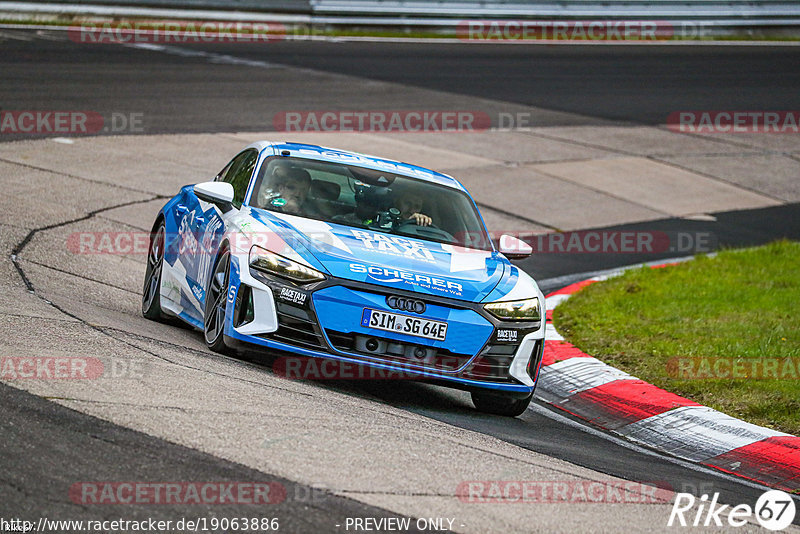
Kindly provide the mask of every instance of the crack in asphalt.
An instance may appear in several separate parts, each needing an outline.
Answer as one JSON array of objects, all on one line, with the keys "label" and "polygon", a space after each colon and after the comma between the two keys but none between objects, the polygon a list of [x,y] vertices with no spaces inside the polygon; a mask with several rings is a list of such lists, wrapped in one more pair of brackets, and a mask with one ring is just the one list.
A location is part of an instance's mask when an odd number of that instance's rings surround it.
[{"label": "crack in asphalt", "polygon": [[75,324],[77,321],[64,318],[45,317],[37,315],[32,315],[20,314],[4,312],[0,312],[0,316],[12,317],[24,319],[34,319],[41,320],[62,322],[68,324]]},{"label": "crack in asphalt", "polygon": [[[178,406],[154,405],[145,405],[133,403],[116,401],[101,401],[89,399],[82,399],[69,397],[53,396],[43,396],[44,399],[54,401],[63,401],[89,404],[115,406],[121,406],[137,408],[141,408],[162,409],[178,411],[184,413],[196,412],[201,410],[189,410],[186,408]],[[207,412],[217,413],[216,412],[209,410],[204,410]]]},{"label": "crack in asphalt", "polygon": [[22,261],[64,274],[82,279],[88,281],[97,283],[107,287],[109,287],[126,292],[138,295],[140,293],[108,282],[99,280],[83,275],[62,269],[33,260],[23,259]]},{"label": "crack in asphalt", "polygon": [[145,409],[155,409],[159,410],[163,409],[177,411],[187,414],[197,414],[204,413],[208,414],[249,415],[255,414],[265,418],[272,417],[282,419],[294,419],[306,421],[329,421],[329,418],[304,416],[268,416],[256,411],[254,412],[241,411],[219,410],[196,408],[189,408],[180,406],[158,405],[139,404],[130,402],[84,399],[70,397],[52,396],[44,396],[43,398],[49,400],[71,402],[88,404],[110,406],[118,406]]},{"label": "crack in asphalt", "polygon": [[[99,213],[119,208],[153,201],[157,199],[167,197],[160,195],[155,195],[147,199],[130,201],[111,206],[106,207],[91,211],[83,216],[45,226],[32,229],[28,233],[11,251],[10,258],[20,276],[28,291],[35,294],[40,298],[66,315],[73,316],[45,298],[37,294],[32,283],[27,276],[19,263],[19,255],[30,242],[36,234],[50,230],[90,219]],[[81,320],[77,317],[73,317],[79,320]]]},{"label": "crack in asphalt", "polygon": [[[122,189],[127,191],[140,193],[144,194],[153,195],[152,191],[148,191],[117,184],[110,183],[99,180],[93,179],[71,174],[53,170],[45,167],[41,167],[4,158],[0,157],[0,162],[2,162],[26,168],[73,179],[75,179],[91,183],[97,185],[101,185],[113,188]],[[149,200],[155,200],[159,198],[169,198],[164,195],[156,195],[155,197]]]},{"label": "crack in asphalt", "polygon": [[[38,293],[20,263],[20,255],[36,234],[78,222],[90,219],[101,213],[112,210],[133,205],[142,204],[161,198],[167,197],[150,193],[150,198],[126,202],[93,210],[83,216],[33,229],[13,248],[9,256],[21,279],[28,291],[61,313],[76,320],[85,326],[113,340],[150,355],[155,358],[177,366],[211,374],[243,382],[306,396],[313,397],[313,395],[271,385],[265,384],[195,367],[175,361],[149,350],[112,335],[99,326],[92,324],[79,316],[68,311],[59,305]],[[205,357],[216,357],[211,353],[203,353]],[[86,278],[79,275],[74,275],[82,278]]]}]

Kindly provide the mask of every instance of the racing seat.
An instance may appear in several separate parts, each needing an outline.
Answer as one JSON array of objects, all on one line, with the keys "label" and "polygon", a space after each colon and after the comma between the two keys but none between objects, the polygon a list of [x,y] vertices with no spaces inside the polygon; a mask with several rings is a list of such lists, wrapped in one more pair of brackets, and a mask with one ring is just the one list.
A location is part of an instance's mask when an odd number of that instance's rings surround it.
[{"label": "racing seat", "polygon": [[333,182],[322,180],[313,180],[310,187],[308,197],[323,218],[329,218],[342,212],[342,207],[338,201],[340,194],[340,185]]}]

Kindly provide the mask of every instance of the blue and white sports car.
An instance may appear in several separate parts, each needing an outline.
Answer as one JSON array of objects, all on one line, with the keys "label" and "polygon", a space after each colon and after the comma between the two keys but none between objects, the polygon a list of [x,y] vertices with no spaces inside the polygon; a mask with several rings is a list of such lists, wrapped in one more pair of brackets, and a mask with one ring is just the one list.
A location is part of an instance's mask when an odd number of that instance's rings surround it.
[{"label": "blue and white sports car", "polygon": [[462,185],[450,176],[401,162],[305,144],[260,142],[247,146],[210,182],[186,186],[161,209],[153,226],[143,292],[142,312],[149,319],[176,317],[203,331],[207,345],[218,353],[243,348],[290,352],[299,359],[351,365],[471,391],[475,408],[488,413],[515,416],[525,411],[534,392],[544,344],[544,298],[535,281],[506,259],[530,255],[530,246],[511,236],[501,236],[499,251],[492,243],[475,204]]}]

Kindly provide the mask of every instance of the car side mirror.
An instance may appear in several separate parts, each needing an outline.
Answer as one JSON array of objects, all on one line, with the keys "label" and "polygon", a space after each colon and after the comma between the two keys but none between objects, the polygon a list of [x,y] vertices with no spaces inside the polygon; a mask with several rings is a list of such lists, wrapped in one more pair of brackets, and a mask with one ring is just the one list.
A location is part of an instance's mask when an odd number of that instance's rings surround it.
[{"label": "car side mirror", "polygon": [[532,247],[525,242],[513,236],[506,234],[500,236],[499,245],[499,251],[509,259],[522,259],[531,255],[533,251]]},{"label": "car side mirror", "polygon": [[194,194],[201,200],[212,203],[218,206],[224,214],[234,208],[233,207],[234,190],[232,184],[225,182],[219,182],[213,181],[196,184],[193,188]]}]

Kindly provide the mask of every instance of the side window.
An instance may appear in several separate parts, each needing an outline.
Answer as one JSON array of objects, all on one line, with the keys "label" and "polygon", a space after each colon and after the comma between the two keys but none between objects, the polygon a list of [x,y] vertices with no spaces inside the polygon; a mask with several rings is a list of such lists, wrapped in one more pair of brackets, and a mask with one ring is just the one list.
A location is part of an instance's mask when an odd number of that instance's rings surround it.
[{"label": "side window", "polygon": [[225,178],[227,174],[237,161],[238,156],[232,160],[217,174],[213,181],[226,181]]},{"label": "side window", "polygon": [[251,149],[237,155],[217,176],[216,181],[223,181],[231,183],[234,189],[234,194],[233,203],[237,208],[241,207],[256,163],[258,158],[258,151]]}]

